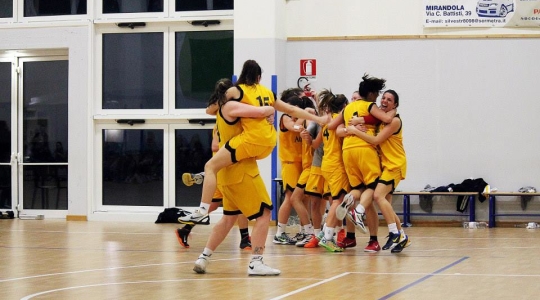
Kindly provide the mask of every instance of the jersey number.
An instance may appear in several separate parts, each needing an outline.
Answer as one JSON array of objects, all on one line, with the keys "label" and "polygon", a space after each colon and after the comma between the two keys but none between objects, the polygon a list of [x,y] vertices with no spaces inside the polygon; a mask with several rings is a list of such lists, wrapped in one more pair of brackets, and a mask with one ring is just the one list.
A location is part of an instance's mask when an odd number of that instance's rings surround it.
[{"label": "jersey number", "polygon": [[262,106],[269,106],[269,99],[271,98],[267,97],[264,97],[264,98],[260,96],[259,95],[256,99],[259,101],[259,105]]}]

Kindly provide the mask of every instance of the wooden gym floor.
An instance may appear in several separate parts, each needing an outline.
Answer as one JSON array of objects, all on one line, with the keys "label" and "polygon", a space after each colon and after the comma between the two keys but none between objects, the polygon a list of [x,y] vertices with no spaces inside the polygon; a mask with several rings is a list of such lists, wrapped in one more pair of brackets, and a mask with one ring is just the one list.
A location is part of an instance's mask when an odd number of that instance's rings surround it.
[{"label": "wooden gym floor", "polygon": [[[251,253],[237,249],[240,239],[237,227],[233,228],[229,236],[213,255],[206,274],[200,275],[192,271],[193,263],[203,248],[212,226],[197,226],[192,233],[189,250],[180,247],[174,234],[175,224],[90,222],[69,222],[61,220],[16,220],[0,220],[0,299],[339,299],[539,299],[540,292],[540,229],[533,230],[521,228],[465,229],[457,227],[416,227],[406,228],[413,244],[400,254],[392,254],[387,251],[371,254],[363,252],[368,236],[357,233],[358,246],[341,253],[328,253],[323,248],[309,249],[273,244],[271,240],[276,228],[271,226],[264,258],[266,263],[283,271],[279,277],[249,277],[246,272]],[[386,240],[387,228],[380,227],[379,240],[382,245]]]}]

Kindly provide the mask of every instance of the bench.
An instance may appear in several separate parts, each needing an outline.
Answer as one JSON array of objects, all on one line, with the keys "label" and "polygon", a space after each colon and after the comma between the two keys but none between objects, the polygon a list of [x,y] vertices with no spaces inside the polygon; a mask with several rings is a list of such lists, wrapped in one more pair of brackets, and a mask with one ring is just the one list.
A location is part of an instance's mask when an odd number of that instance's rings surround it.
[{"label": "bench", "polygon": [[536,216],[536,217],[540,216],[540,213],[496,213],[496,196],[507,197],[536,196],[540,196],[540,193],[533,193],[511,192],[493,192],[489,194],[488,212],[489,216],[489,228],[496,227],[496,217],[499,216],[522,216],[520,217]]},{"label": "bench", "polygon": [[[403,212],[401,215],[403,215],[403,227],[411,227],[411,216],[463,216],[463,213],[431,213],[411,212],[410,201],[410,196],[419,196],[423,195],[438,196],[451,196],[455,197],[460,196],[468,196],[469,221],[474,222],[476,217],[475,212],[475,200],[478,193],[476,192],[417,192],[397,191],[392,194],[398,196],[400,195],[403,196]],[[396,214],[400,215],[397,211]]]},{"label": "bench", "polygon": [[[410,196],[430,195],[433,196],[468,196],[469,221],[474,222],[476,217],[475,212],[475,199],[478,193],[474,192],[413,192],[397,191],[392,194],[398,196],[403,196],[403,212],[396,212],[397,215],[403,216],[403,227],[411,227],[411,216],[463,216],[463,213],[421,213],[411,212],[410,203]],[[273,178],[275,192],[274,191],[272,196],[274,205],[274,210],[272,213],[273,220],[277,220],[277,212],[281,203],[281,198],[283,194],[282,179],[280,178]]]}]

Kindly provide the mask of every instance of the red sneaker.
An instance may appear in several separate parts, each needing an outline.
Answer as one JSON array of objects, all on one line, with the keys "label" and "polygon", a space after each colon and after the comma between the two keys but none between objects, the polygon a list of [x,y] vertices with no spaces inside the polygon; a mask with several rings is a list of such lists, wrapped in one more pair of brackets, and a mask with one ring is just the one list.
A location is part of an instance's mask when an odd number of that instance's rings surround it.
[{"label": "red sneaker", "polygon": [[314,248],[319,247],[318,242],[319,244],[319,240],[316,238],[315,237],[311,238],[306,244],[305,243],[303,247],[306,248]]},{"label": "red sneaker", "polygon": [[346,238],[346,234],[345,229],[341,229],[337,234],[336,240],[337,244],[338,244],[344,240]]},{"label": "red sneaker", "polygon": [[337,246],[343,248],[349,248],[354,247],[358,244],[356,244],[356,239],[352,239],[345,237],[341,242],[337,242]]},{"label": "red sneaker", "polygon": [[365,252],[369,252],[373,253],[377,252],[381,250],[381,248],[378,242],[379,241],[369,241],[367,246],[364,249]]}]

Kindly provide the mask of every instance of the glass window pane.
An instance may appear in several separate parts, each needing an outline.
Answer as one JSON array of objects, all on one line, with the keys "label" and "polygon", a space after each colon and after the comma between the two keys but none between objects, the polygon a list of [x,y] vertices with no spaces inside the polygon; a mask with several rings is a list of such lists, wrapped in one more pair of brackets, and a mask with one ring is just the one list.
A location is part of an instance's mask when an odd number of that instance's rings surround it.
[{"label": "glass window pane", "polygon": [[13,1],[15,0],[0,0],[0,18],[12,18],[13,16]]},{"label": "glass window pane", "polygon": [[234,50],[233,31],[206,31],[202,32],[176,32],[175,37],[175,108],[179,109],[184,108],[206,108],[209,97],[213,91],[216,81],[221,78],[231,78],[233,74],[233,64]]},{"label": "glass window pane", "polygon": [[11,204],[11,188],[12,190],[11,181],[11,165],[0,165],[0,209],[11,209],[12,205]]},{"label": "glass window pane", "polygon": [[163,175],[163,141],[164,135],[163,130],[157,129],[126,130],[112,129],[105,129],[103,133],[103,163],[102,167],[103,173],[103,205],[142,206],[164,206]]},{"label": "glass window pane", "polygon": [[23,205],[24,209],[59,209],[64,210],[68,208],[67,192],[68,170],[68,165],[32,165],[23,167],[23,178],[24,182]]},{"label": "glass window pane", "polygon": [[153,12],[163,12],[163,0],[103,0],[103,13],[130,13]]},{"label": "glass window pane", "polygon": [[24,62],[23,71],[23,140],[24,162],[42,163],[47,162],[57,162],[58,156],[54,154],[61,150],[67,155],[68,147],[68,60],[63,60],[53,61]]},{"label": "glass window pane", "polygon": [[11,74],[11,62],[0,62],[0,163],[10,163],[11,143]]},{"label": "glass window pane", "polygon": [[163,87],[163,76],[164,72],[163,59],[163,33],[158,33],[103,34],[103,88],[102,101],[103,109],[162,109],[164,96]]},{"label": "glass window pane", "polygon": [[204,165],[212,156],[211,146],[212,138],[212,130],[204,129],[195,129],[189,130],[186,129],[182,130],[175,130],[175,154],[176,168],[175,180],[176,184],[175,203],[176,206],[199,206],[202,189],[202,185],[195,185],[187,188],[182,182],[182,173],[198,173],[204,171]]},{"label": "glass window pane", "polygon": [[72,15],[79,15],[87,13],[87,0],[24,0],[24,17],[45,16]]},{"label": "glass window pane", "polygon": [[230,10],[234,9],[234,0],[176,0],[176,11],[196,11],[217,10]]}]

